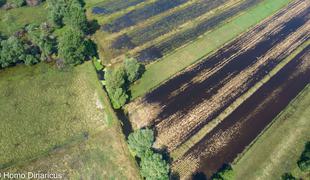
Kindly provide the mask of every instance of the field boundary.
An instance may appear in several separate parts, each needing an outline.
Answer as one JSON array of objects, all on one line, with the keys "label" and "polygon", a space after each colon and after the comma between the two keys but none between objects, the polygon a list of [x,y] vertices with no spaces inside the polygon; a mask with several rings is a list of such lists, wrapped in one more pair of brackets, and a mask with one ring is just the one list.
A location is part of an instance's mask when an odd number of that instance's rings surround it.
[{"label": "field boundary", "polygon": [[243,150],[243,152],[238,155],[232,163],[232,165],[234,165],[239,162],[243,155],[247,153],[252,146],[259,140],[262,135],[272,127],[275,122],[277,122],[278,118],[281,117],[290,106],[298,101],[299,101],[300,97],[302,97],[306,91],[310,88],[310,85],[308,85],[290,102],[271,122],[270,122],[256,138]]},{"label": "field boundary", "polygon": [[[146,93],[151,91],[155,89],[159,86],[175,76],[181,71],[198,62],[204,58],[209,56],[216,52],[217,50],[231,42],[246,32],[251,28],[266,18],[271,16],[277,12],[282,8],[294,0],[286,0],[282,1],[278,0],[272,2],[265,0],[257,5],[229,19],[227,23],[218,25],[216,28],[207,32],[194,41],[189,43],[182,47],[177,49],[172,53],[165,56],[160,60],[156,62],[150,64],[146,67],[146,71],[140,80],[131,87],[132,95],[132,100],[142,96]],[[227,32],[226,30],[231,26],[236,26],[235,22],[237,22],[242,18],[247,18],[251,21],[243,28],[236,28],[236,32],[231,33],[228,37],[224,38],[221,42],[215,39],[216,36]],[[252,13],[263,8],[268,10],[268,12],[254,19]],[[157,76],[159,71],[166,73],[158,78]],[[206,41],[210,41],[215,44],[212,48],[210,44],[206,44]],[[166,70],[171,67],[176,67],[175,70]],[[269,5],[275,2],[275,5],[271,7]],[[200,51],[198,49],[204,47],[204,50]]]},{"label": "field boundary", "polygon": [[301,45],[295,50],[287,57],[274,68],[266,75],[265,75],[263,79],[258,82],[253,86],[250,89],[237,99],[228,107],[220,114],[201,129],[193,136],[181,145],[178,148],[171,152],[171,156],[173,159],[177,159],[183,155],[187,150],[195,144],[199,142],[200,140],[220,123],[227,117],[245,101],[252,95],[261,87],[266,83],[274,76],[286,65],[298,55],[305,48],[309,45],[310,45],[310,40],[308,40]]}]

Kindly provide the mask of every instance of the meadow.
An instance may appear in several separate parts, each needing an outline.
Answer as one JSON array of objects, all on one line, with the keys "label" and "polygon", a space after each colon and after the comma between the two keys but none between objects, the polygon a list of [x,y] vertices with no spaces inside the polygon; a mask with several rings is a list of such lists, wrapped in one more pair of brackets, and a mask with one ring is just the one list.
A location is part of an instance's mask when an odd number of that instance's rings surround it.
[{"label": "meadow", "polygon": [[99,83],[93,66],[91,62],[87,62],[77,67],[60,70],[51,65],[43,63],[31,67],[20,65],[16,67],[9,68],[0,72],[0,108],[1,108],[0,119],[1,123],[0,154],[6,154],[0,157],[0,171],[8,171],[17,172],[22,170],[41,171],[52,171],[62,173],[69,177],[84,178],[89,178],[93,177],[100,178],[135,178],[139,177],[134,161],[130,157],[124,137],[121,132],[120,125]]},{"label": "meadow", "polygon": [[46,3],[42,3],[41,5],[33,7],[28,7],[26,6],[18,8],[7,10],[0,9],[0,33],[4,34],[5,35],[9,35],[24,27],[26,25],[31,23],[36,24],[38,25],[47,20],[46,5]]}]

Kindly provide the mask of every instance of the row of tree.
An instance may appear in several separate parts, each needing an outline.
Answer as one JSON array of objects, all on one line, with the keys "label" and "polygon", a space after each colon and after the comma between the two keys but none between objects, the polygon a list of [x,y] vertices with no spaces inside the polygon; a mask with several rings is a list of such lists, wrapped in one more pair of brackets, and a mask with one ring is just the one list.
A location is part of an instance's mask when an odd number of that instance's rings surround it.
[{"label": "row of tree", "polygon": [[168,180],[169,178],[169,164],[164,160],[162,155],[153,151],[152,146],[154,142],[154,134],[152,130],[148,129],[140,129],[128,135],[128,143],[131,150],[134,154],[136,156],[140,159],[140,172],[143,177],[147,180]]},{"label": "row of tree", "polygon": [[[41,61],[52,60],[52,55],[59,58],[61,63],[62,62],[67,65],[74,65],[81,64],[85,59],[89,59],[97,54],[96,49],[96,45],[89,39],[86,36],[88,24],[83,6],[84,3],[79,0],[68,0],[64,1],[58,0],[47,0],[48,5],[49,21],[48,23],[44,23],[40,26],[30,24],[18,32],[11,36],[6,38],[5,37],[1,38],[0,49],[1,54],[0,57],[0,68],[4,68],[20,62],[30,65],[37,63]],[[61,32],[58,38],[52,34],[57,29]]]},{"label": "row of tree", "polygon": [[119,109],[120,108],[128,101],[129,97],[129,85],[133,83],[138,79],[139,79],[141,75],[143,72],[143,66],[134,58],[126,58],[123,63],[120,66],[107,68],[106,72],[105,73],[105,85],[112,104],[115,109]]},{"label": "row of tree", "polygon": [[48,28],[44,28],[43,26],[39,27],[32,25],[28,25],[25,29],[18,34],[17,35],[13,35],[7,38],[2,38],[0,45],[0,68],[4,68],[21,62],[25,63],[26,65],[30,65],[49,59],[52,53],[55,52],[56,42],[54,37],[50,36]]}]

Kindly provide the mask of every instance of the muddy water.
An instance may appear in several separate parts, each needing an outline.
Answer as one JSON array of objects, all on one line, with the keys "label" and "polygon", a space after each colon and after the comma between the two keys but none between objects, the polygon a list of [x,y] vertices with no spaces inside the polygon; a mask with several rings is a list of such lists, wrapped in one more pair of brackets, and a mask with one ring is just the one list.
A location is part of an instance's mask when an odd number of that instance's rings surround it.
[{"label": "muddy water", "polygon": [[[277,74],[268,82],[264,85],[220,124],[199,142],[188,151],[189,152],[183,156],[194,156],[200,159],[201,166],[199,171],[204,173],[210,177],[218,169],[225,163],[231,163],[236,158],[238,154],[242,152],[273,119],[288,105],[291,100],[295,98],[298,94],[306,85],[310,83],[310,46],[308,46]],[[233,130],[236,124],[239,124],[237,133],[232,133],[232,138],[224,143],[223,147],[215,148],[214,143],[217,141],[214,141],[218,135]],[[301,65],[304,70],[306,71],[301,71]]]}]

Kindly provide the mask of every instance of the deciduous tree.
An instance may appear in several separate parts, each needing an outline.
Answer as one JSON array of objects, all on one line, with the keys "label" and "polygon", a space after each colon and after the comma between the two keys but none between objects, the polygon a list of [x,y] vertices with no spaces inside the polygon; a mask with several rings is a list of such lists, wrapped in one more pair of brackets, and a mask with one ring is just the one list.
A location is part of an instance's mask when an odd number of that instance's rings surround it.
[{"label": "deciduous tree", "polygon": [[82,32],[78,30],[71,28],[66,28],[61,35],[58,40],[59,41],[58,48],[59,57],[62,58],[67,65],[74,65],[81,64],[85,59],[84,51],[85,52],[84,36]]},{"label": "deciduous tree", "polygon": [[141,175],[147,180],[168,180],[169,178],[169,166],[165,160],[163,159],[162,155],[161,155],[150,150],[148,150],[145,154],[143,158],[141,159],[140,166]]},{"label": "deciduous tree", "polygon": [[154,134],[152,130],[148,129],[139,129],[132,133],[128,136],[128,143],[130,148],[138,157],[142,158],[149,149],[151,149],[152,145],[154,141]]},{"label": "deciduous tree", "polygon": [[126,58],[124,62],[124,66],[126,73],[128,81],[131,83],[137,80],[141,75],[142,65],[134,58]]}]

